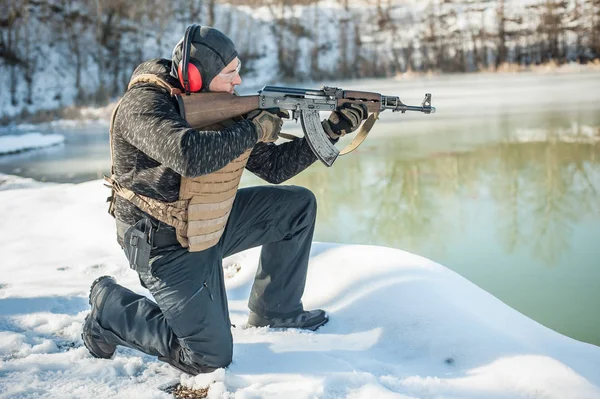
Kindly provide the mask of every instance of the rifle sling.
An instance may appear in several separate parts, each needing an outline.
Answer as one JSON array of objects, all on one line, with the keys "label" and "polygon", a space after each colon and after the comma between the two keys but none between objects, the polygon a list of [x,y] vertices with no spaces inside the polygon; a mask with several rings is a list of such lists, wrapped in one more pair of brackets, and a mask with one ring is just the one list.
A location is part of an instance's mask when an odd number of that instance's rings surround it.
[{"label": "rifle sling", "polygon": [[372,128],[375,122],[378,118],[379,112],[375,112],[370,115],[365,122],[361,125],[359,130],[354,137],[351,143],[341,150],[339,155],[345,155],[357,149],[363,142]]}]

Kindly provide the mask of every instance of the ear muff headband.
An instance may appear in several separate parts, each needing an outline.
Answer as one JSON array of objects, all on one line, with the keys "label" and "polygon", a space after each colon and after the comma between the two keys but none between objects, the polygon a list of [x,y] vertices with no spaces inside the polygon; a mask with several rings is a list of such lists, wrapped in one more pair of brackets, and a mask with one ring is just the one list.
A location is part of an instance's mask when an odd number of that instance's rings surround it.
[{"label": "ear muff headband", "polygon": [[178,73],[181,83],[184,88],[186,95],[190,95],[190,91],[194,92],[199,91],[202,87],[202,79],[199,68],[194,61],[189,59],[189,55],[191,46],[191,41],[195,32],[200,27],[197,25],[192,23],[186,30],[184,38],[182,60],[178,68]]},{"label": "ear muff headband", "polygon": [[181,84],[184,88],[186,94],[189,95],[190,91],[189,90],[188,67],[187,68],[188,61],[188,57],[190,46],[189,38],[193,29],[194,31],[194,25],[192,25],[187,28],[184,36],[184,40],[182,46],[182,59],[179,65],[178,72]]}]

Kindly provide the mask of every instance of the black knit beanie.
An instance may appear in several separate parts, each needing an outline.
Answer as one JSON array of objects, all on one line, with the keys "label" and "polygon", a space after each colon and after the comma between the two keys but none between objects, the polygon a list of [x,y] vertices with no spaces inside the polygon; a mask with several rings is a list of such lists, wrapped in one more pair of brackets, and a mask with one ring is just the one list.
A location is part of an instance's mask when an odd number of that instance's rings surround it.
[{"label": "black knit beanie", "polygon": [[[194,32],[191,42],[189,57],[194,59],[196,63],[200,66],[200,71],[202,78],[202,87],[201,91],[207,91],[211,82],[226,66],[238,56],[238,53],[233,42],[221,32],[214,28],[206,26],[202,26]],[[182,38],[175,47],[172,54],[172,62],[171,75],[179,80],[177,69],[183,57],[183,44],[184,38]]]}]

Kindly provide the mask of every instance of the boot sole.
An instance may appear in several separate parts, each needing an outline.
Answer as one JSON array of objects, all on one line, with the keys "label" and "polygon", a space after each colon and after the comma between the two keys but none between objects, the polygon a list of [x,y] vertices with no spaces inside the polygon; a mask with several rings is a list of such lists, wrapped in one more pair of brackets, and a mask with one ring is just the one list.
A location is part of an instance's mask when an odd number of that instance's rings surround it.
[{"label": "boot sole", "polygon": [[109,276],[102,276],[93,281],[93,282],[90,287],[90,289],[88,297],[88,302],[91,306],[92,304],[92,297],[91,299],[92,293],[97,284],[106,279],[110,279],[116,282],[116,281],[113,277]]},{"label": "boot sole", "polygon": [[[94,345],[93,341],[88,342],[84,336],[83,331],[81,334],[81,338],[85,347],[88,351],[92,357],[99,359],[112,359],[116,352],[116,348],[115,351],[109,356],[102,356],[96,354],[102,352],[102,350],[95,345]],[[84,327],[87,322],[91,314],[88,314],[86,317],[84,323]]]},{"label": "boot sole", "polygon": [[[109,359],[113,358],[116,352],[116,347],[114,352],[108,357],[102,356],[97,355],[96,353],[104,352],[97,347],[97,346],[93,344],[93,341],[88,343],[84,335],[82,328],[81,338],[85,346],[88,351],[94,358],[103,359]],[[92,293],[94,289],[98,283],[105,279],[110,279],[115,281],[113,277],[109,276],[102,276],[93,281],[91,285],[88,297],[88,302],[92,308],[92,310],[86,317],[84,323],[84,328],[92,314],[93,310],[92,299]]]},{"label": "boot sole", "polygon": [[258,328],[267,327],[271,329],[283,330],[288,329],[297,329],[315,331],[320,327],[326,324],[330,319],[324,311],[321,319],[315,322],[315,324],[300,326],[286,326],[269,324],[267,319],[261,320],[255,320],[259,322],[255,324],[246,323],[246,327],[256,327]]}]

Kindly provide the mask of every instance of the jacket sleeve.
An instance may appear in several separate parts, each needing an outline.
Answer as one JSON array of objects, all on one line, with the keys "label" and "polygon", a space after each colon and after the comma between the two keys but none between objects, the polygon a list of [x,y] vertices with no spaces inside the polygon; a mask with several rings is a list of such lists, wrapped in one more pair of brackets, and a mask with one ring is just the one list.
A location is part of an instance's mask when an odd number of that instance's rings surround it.
[{"label": "jacket sleeve", "polygon": [[196,131],[180,115],[175,101],[163,89],[148,85],[142,85],[127,92],[120,104],[116,116],[114,129],[128,142],[152,158],[185,177],[195,177],[207,174],[220,169],[239,156],[246,150],[253,147],[258,138],[254,125],[246,119],[220,131]]},{"label": "jacket sleeve", "polygon": [[307,142],[304,138],[300,138],[278,145],[271,143],[258,143],[254,148],[248,160],[246,168],[253,173],[270,183],[279,184],[291,178],[304,170],[316,161],[316,157],[310,148]]}]

